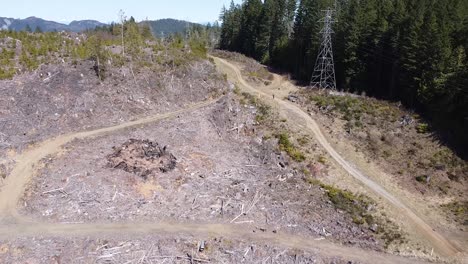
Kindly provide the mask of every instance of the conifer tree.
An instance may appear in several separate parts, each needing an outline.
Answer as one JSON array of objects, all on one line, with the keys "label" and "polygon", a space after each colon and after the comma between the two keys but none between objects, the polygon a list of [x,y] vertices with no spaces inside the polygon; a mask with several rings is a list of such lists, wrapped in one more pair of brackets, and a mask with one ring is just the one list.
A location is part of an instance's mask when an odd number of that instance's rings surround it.
[{"label": "conifer tree", "polygon": [[241,25],[239,35],[239,39],[243,40],[241,41],[240,51],[247,55],[255,58],[260,59],[256,49],[258,37],[259,28],[259,24],[261,16],[262,4],[261,0],[246,0],[243,4],[241,21]]},{"label": "conifer tree", "polygon": [[[468,43],[468,0],[448,0],[444,1],[424,0],[337,0],[337,11],[335,17],[338,22],[333,25],[334,34],[334,50],[338,87],[353,92],[364,92],[369,95],[400,101],[407,105],[431,116],[434,122],[445,128],[455,128],[454,136],[468,149],[468,138],[461,136],[468,133],[467,65]],[[299,0],[296,11],[296,0],[245,0],[241,6],[232,4],[229,10],[223,9],[220,45],[221,48],[240,52],[274,66],[288,70],[299,80],[309,83],[320,44],[321,37],[318,33],[323,25],[319,22],[322,17],[320,10],[331,6],[336,1],[322,0]]]},{"label": "conifer tree", "polygon": [[42,33],[43,32],[41,28],[38,26],[37,25],[34,32],[37,33]]},{"label": "conifer tree", "polygon": [[29,24],[26,25],[24,30],[27,32],[32,32],[32,30]]},{"label": "conifer tree", "polygon": [[317,54],[317,51],[320,44],[320,37],[317,33],[321,26],[318,22],[320,19],[320,15],[321,5],[319,0],[301,0],[299,4],[294,26],[293,45],[296,54],[293,55],[295,59],[294,64],[294,72],[296,76],[301,79],[305,79],[310,78]]}]

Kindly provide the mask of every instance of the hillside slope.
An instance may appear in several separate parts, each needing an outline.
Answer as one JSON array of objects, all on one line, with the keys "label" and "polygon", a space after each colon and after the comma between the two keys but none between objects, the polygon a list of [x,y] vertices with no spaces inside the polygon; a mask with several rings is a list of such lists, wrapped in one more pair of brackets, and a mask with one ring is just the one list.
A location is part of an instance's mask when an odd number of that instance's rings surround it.
[{"label": "hillside slope", "polygon": [[[73,21],[69,24],[59,23],[54,21],[50,21],[35,17],[30,17],[23,19],[19,19],[3,17],[0,17],[0,30],[25,31],[28,25],[33,31],[38,28],[45,32],[62,31],[81,32],[90,29],[94,29],[97,27],[102,27],[107,25],[107,24],[94,20],[81,20]],[[140,23],[149,23],[154,36],[159,37],[165,37],[177,33],[185,33],[188,28],[195,26],[202,26],[199,24],[186,21],[168,18],[164,19],[145,21]]]},{"label": "hillside slope", "polygon": [[157,37],[163,37],[177,33],[185,33],[186,30],[190,27],[195,25],[199,25],[200,24],[191,23],[191,22],[173,19],[159,19],[161,20],[146,21],[150,24],[152,31],[153,35]]},{"label": "hillside slope", "polygon": [[29,26],[33,30],[40,28],[43,32],[60,31],[66,31],[79,32],[84,31],[88,29],[94,29],[94,28],[106,25],[106,24],[94,20],[90,20],[72,21],[69,25],[52,21],[50,21],[35,17],[29,17],[25,19],[16,19],[12,18],[0,17],[0,29],[5,30],[21,31],[24,30]]},{"label": "hillside slope", "polygon": [[[395,206],[405,209],[392,212],[389,207],[385,207],[384,214],[389,215],[395,214],[406,230],[414,229],[411,238],[419,237],[416,233],[424,234],[426,242],[431,241],[438,245],[440,236],[449,239],[448,248],[462,250],[466,244],[466,215],[467,210],[466,181],[467,164],[446,147],[442,146],[431,135],[422,119],[409,112],[399,105],[350,94],[339,94],[329,95],[316,91],[298,89],[287,81],[277,78],[272,82],[278,85],[263,85],[255,80],[249,80],[250,85],[242,81],[242,85],[259,87],[260,93],[266,99],[303,110],[303,120],[294,122],[303,129],[310,116],[318,122],[320,128],[316,128],[314,133],[327,142],[327,148],[336,149],[330,153],[334,161],[327,155],[318,156],[314,165],[301,170],[311,174],[314,179],[310,181],[313,185],[316,179],[348,189],[363,192],[363,185],[389,200]],[[237,76],[259,76],[263,69],[250,66],[256,63],[244,63],[248,59],[238,54],[216,53],[232,59],[239,69]],[[347,179],[350,175],[342,175],[334,169],[335,161],[346,166],[349,173],[363,184],[355,185],[355,181]],[[298,135],[297,146],[301,145],[304,152],[316,150],[316,145],[309,139],[305,140]],[[412,220],[419,218],[420,225],[413,225]],[[287,103],[280,99],[292,101]],[[374,199],[383,201],[371,195]],[[433,225],[433,230],[428,225]]]}]

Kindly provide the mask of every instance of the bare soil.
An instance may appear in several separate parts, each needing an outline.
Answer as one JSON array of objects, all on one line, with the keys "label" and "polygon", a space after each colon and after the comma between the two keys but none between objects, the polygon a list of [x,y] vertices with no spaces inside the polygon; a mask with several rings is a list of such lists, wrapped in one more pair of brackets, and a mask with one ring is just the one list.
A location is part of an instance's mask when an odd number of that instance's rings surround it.
[{"label": "bare soil", "polygon": [[[255,263],[259,262],[274,263],[329,263],[344,264],[350,262],[340,257],[333,257],[321,256],[316,252],[308,252],[297,249],[284,249],[268,243],[254,242],[243,239],[233,239],[224,237],[210,236],[197,237],[185,235],[135,236],[122,235],[118,238],[114,236],[61,238],[57,237],[40,237],[33,239],[18,238],[8,241],[0,241],[0,258],[3,263],[12,263],[34,264],[49,263],[53,264],[66,263],[243,263]],[[203,251],[200,247],[203,242]]]},{"label": "bare soil", "polygon": [[220,50],[214,50],[212,55],[222,58],[227,59],[238,66],[242,69],[243,77],[250,82],[256,85],[271,85],[274,79],[274,74],[270,73],[267,67],[252,59],[247,57],[243,54],[231,52]]},{"label": "bare soil", "polygon": [[329,95],[315,91],[302,91],[296,94],[298,102],[305,110],[314,115],[324,127],[332,140],[336,140],[347,145],[356,152],[362,153],[370,163],[371,161],[389,173],[400,189],[405,190],[423,199],[429,204],[446,215],[447,219],[466,231],[468,217],[466,204],[468,189],[468,163],[459,157],[441,142],[437,140],[436,135],[432,134],[422,119],[415,114],[405,109],[401,105],[360,96],[343,94],[337,95]]},{"label": "bare soil", "polygon": [[[358,260],[370,263],[409,263],[417,260],[382,253],[384,242],[369,228],[356,223],[347,212],[337,209],[330,199],[330,190],[308,182],[307,172],[301,170],[288,148],[282,148],[274,134],[278,126],[266,126],[265,118],[279,119],[278,112],[268,113],[268,109],[251,98],[240,105],[241,97],[233,94],[235,85],[228,85],[215,71],[210,62],[199,62],[185,72],[166,71],[171,75],[154,76],[154,82],[166,80],[169,89],[162,91],[160,97],[144,93],[142,99],[165,97],[158,106],[159,99],[155,99],[145,108],[133,103],[121,101],[117,108],[107,100],[106,93],[96,95],[96,102],[110,111],[97,116],[81,116],[82,120],[70,118],[69,109],[63,108],[64,118],[56,120],[50,118],[58,108],[47,110],[40,132],[23,135],[24,139],[8,135],[6,142],[5,175],[12,190],[3,188],[0,196],[9,201],[0,203],[0,211],[9,217],[0,216],[0,260],[9,263],[59,263],[150,262],[201,263],[210,262],[347,263]],[[34,115],[16,116],[25,110],[12,103],[13,112],[7,115],[9,121],[23,117],[33,124],[17,126],[22,129],[36,126]],[[121,83],[153,83],[143,71],[134,78],[115,80],[118,88]],[[228,86],[232,91],[215,103],[200,104],[196,107],[187,107],[191,102],[202,100],[225,93]],[[39,99],[43,104],[41,110],[47,108],[48,98],[54,94],[51,90],[48,95]],[[136,93],[129,89],[112,95],[118,98],[121,93],[130,97]],[[209,75],[210,80],[198,74],[204,64]],[[322,174],[328,173],[315,162],[312,168]],[[286,110],[293,116],[298,114],[297,109],[287,105]],[[8,168],[15,159],[19,163],[10,175]],[[61,135],[31,147],[32,142],[56,136]],[[324,151],[312,149],[307,155],[321,155]],[[255,90],[239,78],[244,90]],[[16,211],[17,198],[22,195],[25,186],[26,190]],[[196,94],[190,94],[192,83],[196,83]],[[76,129],[88,132],[65,134]],[[15,85],[10,82],[11,88],[21,87],[21,81]],[[72,98],[78,100],[85,95],[80,94]],[[66,104],[74,114],[73,104]],[[173,86],[177,81],[180,85],[178,90]],[[171,109],[187,109],[170,113]],[[106,81],[97,88],[107,87]],[[166,113],[158,116],[150,117],[155,113]],[[295,122],[301,118],[296,117],[290,121]],[[102,126],[109,128],[90,130]],[[132,76],[119,73],[115,76]],[[28,99],[34,103],[32,94]]]},{"label": "bare soil", "polygon": [[[384,244],[376,238],[371,231],[356,224],[343,212],[338,212],[329,201],[322,188],[305,184],[302,174],[288,167],[284,168],[278,165],[278,160],[285,159],[276,149],[276,140],[263,141],[262,135],[252,131],[259,130],[254,124],[255,109],[241,106],[234,99],[226,98],[214,106],[180,118],[96,138],[76,141],[66,146],[66,153],[57,158],[44,161],[44,168],[27,191],[22,213],[32,218],[50,222],[118,222],[126,220],[143,221],[168,221],[214,223],[228,223],[251,226],[257,229],[298,234],[329,239],[380,251]],[[127,143],[129,138],[156,140],[167,147],[179,160],[173,171],[154,170],[145,177],[108,165],[107,157],[115,151],[112,147]],[[231,128],[243,125],[239,132]]]},{"label": "bare soil", "polygon": [[[330,139],[322,133],[322,128],[312,119],[308,113],[292,103],[281,99],[293,100],[289,96],[291,92],[296,92],[297,88],[285,80],[274,81],[281,86],[266,87],[256,86],[255,88],[242,79],[241,70],[236,66],[224,60],[215,58],[217,65],[229,74],[230,80],[235,80],[244,89],[253,93],[273,105],[279,106],[283,115],[288,116],[288,123],[294,123],[296,127],[307,130],[314,135],[320,146],[327,151],[327,156],[331,158],[334,164],[343,170],[346,174],[333,175],[329,178],[345,188],[353,186],[354,190],[361,192],[365,190],[371,191],[372,196],[376,197],[384,207],[386,211],[396,218],[400,226],[411,233],[411,237],[417,244],[422,243],[426,255],[431,254],[431,247],[442,255],[451,256],[463,254],[464,244],[457,236],[445,231],[441,225],[434,220],[440,219],[438,213],[428,211],[426,205],[416,204],[418,199],[403,192],[389,182],[387,174],[378,167],[373,164],[364,163],[351,157],[340,148],[335,149],[335,139],[332,146]],[[350,185],[342,185],[341,180]],[[412,247],[420,250],[421,246]],[[437,230],[430,225],[437,226]],[[276,101],[275,98],[282,98]],[[359,184],[356,187],[356,180]],[[429,251],[426,250],[429,245]]]},{"label": "bare soil", "polygon": [[180,109],[194,102],[202,101],[221,93],[227,89],[227,85],[222,76],[216,72],[214,65],[207,60],[192,62],[184,67],[172,68],[162,68],[155,72],[148,68],[131,69],[126,67],[118,68],[108,67],[108,76],[105,81],[101,82],[96,75],[93,69],[93,62],[83,61],[75,65],[70,63],[42,65],[35,72],[18,75],[11,80],[0,80],[0,153],[0,176],[8,174],[13,165],[11,157],[16,153],[23,151],[26,147],[58,135],[76,131],[83,131],[112,125],[159,113]]}]

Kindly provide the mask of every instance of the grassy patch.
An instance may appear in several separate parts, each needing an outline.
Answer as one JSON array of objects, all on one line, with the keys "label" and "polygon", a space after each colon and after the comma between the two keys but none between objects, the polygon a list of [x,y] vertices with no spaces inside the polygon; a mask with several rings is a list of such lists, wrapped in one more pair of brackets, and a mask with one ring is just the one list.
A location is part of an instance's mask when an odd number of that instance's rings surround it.
[{"label": "grassy patch", "polygon": [[306,183],[311,184],[309,185],[321,186],[323,185],[321,184],[324,184],[317,179],[309,176],[305,178]]},{"label": "grassy patch", "polygon": [[314,94],[309,96],[309,100],[315,103],[319,108],[326,109],[329,111],[336,111],[342,114],[342,118],[347,121],[346,127],[347,129],[358,128],[363,128],[363,117],[370,117],[375,118],[383,115],[388,116],[390,120],[395,120],[398,118],[399,114],[398,110],[390,105],[384,104],[371,99],[348,96],[338,96],[322,94]]},{"label": "grassy patch", "polygon": [[299,150],[294,145],[290,140],[288,134],[283,132],[283,133],[278,134],[275,136],[278,140],[278,143],[280,150],[285,151],[294,161],[301,162],[305,161],[306,158],[304,154]]},{"label": "grassy patch", "polygon": [[387,220],[385,224],[385,225],[380,226],[377,233],[385,243],[384,247],[387,248],[391,245],[394,244],[401,244],[405,242],[406,240],[403,234],[397,225],[396,225],[392,222],[388,220]]},{"label": "grassy patch", "polygon": [[[349,143],[355,147],[357,152],[363,151],[370,160],[376,158],[388,165],[389,172],[395,175],[402,175],[401,179],[409,180],[409,184],[417,185],[425,190],[437,193],[441,192],[449,195],[459,195],[463,190],[461,188],[468,178],[468,164],[436,137],[427,136],[432,132],[432,126],[419,116],[406,110],[399,104],[375,99],[350,95],[332,95],[315,91],[304,91],[299,93],[315,110],[327,114],[326,118],[331,122],[338,118],[343,119],[337,124],[344,128],[349,138]],[[451,180],[439,185],[439,180],[447,177]],[[434,176],[434,182],[430,183],[428,176]]]},{"label": "grassy patch", "polygon": [[300,145],[304,145],[308,144],[310,140],[309,139],[307,136],[304,136],[302,137],[297,140]]},{"label": "grassy patch", "polygon": [[304,175],[309,176],[311,175],[311,173],[306,167],[302,167],[300,170]]},{"label": "grassy patch", "polygon": [[464,225],[468,225],[468,201],[456,201],[441,206],[447,212],[458,222]]},{"label": "grassy patch", "polygon": [[245,92],[240,93],[240,90],[236,91],[237,87],[234,91],[235,94],[241,93],[239,94],[244,98],[241,98],[240,103],[242,105],[248,104],[253,105],[257,108],[257,114],[255,118],[256,122],[259,123],[263,123],[268,120],[271,114],[271,107],[261,102],[253,95],[249,93]]},{"label": "grassy patch", "polygon": [[359,224],[366,224],[371,225],[375,223],[373,216],[369,214],[367,208],[373,203],[367,196],[361,195],[356,195],[351,192],[344,190],[339,189],[335,187],[329,185],[321,184],[321,187],[325,189],[330,200],[334,204],[336,208],[343,210],[350,214],[352,218],[354,223]]},{"label": "grassy patch", "polygon": [[249,76],[255,78],[272,81],[273,79],[273,75],[266,70],[265,68],[261,67],[257,69],[255,70],[257,71],[250,71],[246,74]]},{"label": "grassy patch", "polygon": [[241,95],[241,91],[239,87],[236,85],[235,86],[235,87],[233,91],[233,93],[237,95]]},{"label": "grassy patch", "polygon": [[[3,79],[11,79],[15,74],[16,73],[14,60],[15,56],[15,52],[12,47],[8,47],[4,46],[1,50],[0,55],[0,80]],[[15,43],[17,42],[12,42]]]},{"label": "grassy patch", "polygon": [[193,40],[190,41],[189,44],[191,50],[191,54],[196,58],[205,59],[207,58],[207,52],[206,43],[205,43],[202,41],[193,39]]},{"label": "grassy patch", "polygon": [[326,164],[327,160],[325,156],[321,155],[320,157],[319,155],[318,162],[319,162],[323,164]]},{"label": "grassy patch", "polygon": [[305,178],[306,183],[317,186],[319,186],[326,190],[326,194],[335,207],[348,213],[352,219],[353,223],[360,225],[365,225],[369,226],[377,224],[377,230],[374,232],[384,241],[386,249],[393,244],[400,244],[405,242],[405,238],[398,226],[384,216],[374,216],[368,209],[374,202],[368,197],[364,195],[357,195],[349,191],[340,189],[333,186],[327,185],[310,176]]},{"label": "grassy patch", "polygon": [[416,130],[419,134],[425,134],[429,132],[429,125],[426,123],[421,123],[417,125]]},{"label": "grassy patch", "polygon": [[431,164],[435,167],[438,165],[444,165],[448,167],[449,168],[455,168],[459,167],[463,170],[468,170],[468,163],[465,162],[454,154],[453,152],[446,148],[443,148],[438,151],[433,153],[433,155],[429,158],[431,162]]},{"label": "grassy patch", "polygon": [[16,70],[13,67],[9,66],[11,67],[0,68],[0,80],[6,79],[10,79],[16,74]]},{"label": "grassy patch", "polygon": [[257,107],[258,111],[256,116],[255,118],[258,123],[261,123],[267,120],[267,119],[270,115],[270,110],[271,110],[270,106],[261,103],[257,103]]},{"label": "grassy patch", "polygon": [[248,102],[249,103],[252,105],[256,105],[257,101],[257,98],[253,95],[249,93],[245,92],[242,92],[241,94]]}]

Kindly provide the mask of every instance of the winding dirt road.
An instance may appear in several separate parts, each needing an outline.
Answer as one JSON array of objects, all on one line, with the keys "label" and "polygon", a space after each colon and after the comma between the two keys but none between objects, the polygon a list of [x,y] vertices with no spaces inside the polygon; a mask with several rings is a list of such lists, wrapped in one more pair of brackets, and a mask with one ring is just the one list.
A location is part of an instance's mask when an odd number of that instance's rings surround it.
[{"label": "winding dirt road", "polygon": [[120,124],[115,126],[89,131],[75,133],[59,136],[53,139],[47,140],[31,148],[26,150],[15,158],[16,164],[9,176],[6,179],[0,193],[0,220],[8,218],[20,221],[24,218],[17,213],[17,206],[19,201],[23,194],[26,185],[34,175],[34,166],[47,156],[56,154],[60,151],[62,146],[75,139],[79,139],[88,138],[124,129],[154,122],[169,118],[198,109],[213,104],[217,100],[208,100],[210,101],[201,102],[180,110],[168,113],[162,114]]},{"label": "winding dirt road", "polygon": [[[309,115],[296,105],[288,101],[282,100],[291,91],[295,89],[291,83],[287,84],[287,89],[278,90],[276,89],[261,89],[255,88],[248,84],[243,78],[239,68],[223,59],[213,57],[217,65],[221,69],[235,82],[239,84],[241,88],[257,96],[274,104],[279,105],[281,109],[285,111],[288,116],[311,131],[319,143],[338,164],[352,176],[378,195],[384,198],[396,208],[400,212],[405,215],[414,229],[431,244],[436,252],[443,256],[449,257],[461,252],[457,248],[425,222],[422,218],[417,215],[406,205],[396,197],[390,193],[381,186],[364,175],[360,170],[354,167],[343,158],[330,144],[322,133],[316,122]],[[275,80],[281,77],[275,76]]]},{"label": "winding dirt road", "polygon": [[[35,174],[36,168],[42,159],[60,152],[63,145],[75,139],[89,138],[124,129],[150,123],[169,118],[205,107],[217,101],[211,100],[199,103],[178,111],[145,118],[121,124],[116,126],[89,131],[67,134],[43,142],[26,150],[15,158],[16,164],[11,173],[6,179],[0,191],[0,239],[16,238],[21,236],[28,237],[52,235],[64,237],[106,234],[170,234],[215,235],[244,239],[272,244],[282,247],[316,251],[322,256],[340,256],[355,261],[366,263],[424,263],[424,261],[339,245],[328,241],[285,234],[261,233],[253,233],[248,227],[228,224],[197,224],[167,223],[138,223],[134,222],[121,224],[99,223],[76,224],[38,223],[19,215],[17,207],[27,185]],[[457,251],[445,240],[414,214],[402,203],[378,185],[369,180],[340,157],[325,139],[315,122],[305,113],[294,105],[281,100],[277,100],[284,109],[296,115],[314,134],[328,152],[352,175],[393,203],[412,219],[426,234],[440,252],[449,255]],[[235,79],[244,89],[269,99],[271,95],[253,88],[243,80],[239,71],[236,67],[223,60],[216,58],[216,62],[221,70],[226,71],[230,79]]]}]

